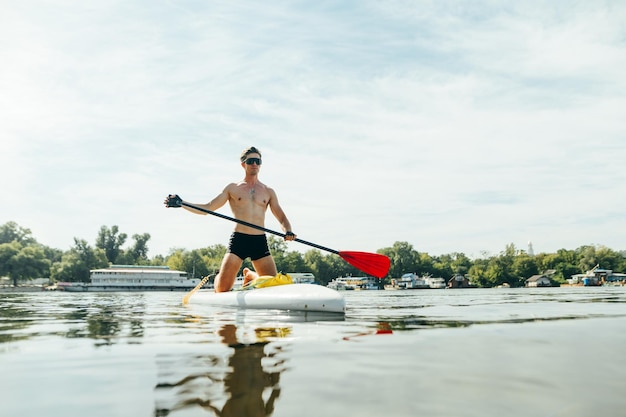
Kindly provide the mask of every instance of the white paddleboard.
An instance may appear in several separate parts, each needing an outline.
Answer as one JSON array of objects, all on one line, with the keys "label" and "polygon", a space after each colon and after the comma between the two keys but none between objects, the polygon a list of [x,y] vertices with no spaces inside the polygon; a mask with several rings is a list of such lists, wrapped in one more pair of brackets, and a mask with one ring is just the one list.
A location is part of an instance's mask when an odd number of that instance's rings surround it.
[{"label": "white paddleboard", "polygon": [[345,313],[345,299],[339,292],[323,286],[312,284],[290,284],[247,290],[216,293],[211,290],[199,290],[190,297],[189,303],[252,309],[272,309],[302,311]]}]

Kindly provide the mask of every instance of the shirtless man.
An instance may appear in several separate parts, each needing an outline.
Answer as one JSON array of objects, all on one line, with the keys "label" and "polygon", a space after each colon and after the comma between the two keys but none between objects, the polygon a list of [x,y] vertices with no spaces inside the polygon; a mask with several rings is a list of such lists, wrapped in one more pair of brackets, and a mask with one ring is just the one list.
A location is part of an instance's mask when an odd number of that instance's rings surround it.
[{"label": "shirtless man", "polygon": [[[221,193],[208,203],[204,204],[189,204],[211,211],[215,211],[223,206],[228,202],[235,218],[264,228],[265,216],[268,207],[279,222],[285,234],[285,240],[293,240],[297,237],[292,231],[290,223],[279,203],[275,191],[258,180],[258,176],[262,162],[260,151],[254,147],[249,147],[242,152],[240,159],[245,175],[243,181],[228,184]],[[244,284],[259,276],[268,275],[273,276],[277,275],[277,269],[273,258],[269,250],[266,236],[264,232],[254,228],[237,223],[229,241],[228,250],[223,259],[219,272],[215,278],[214,285],[216,292],[223,292],[231,290],[244,259],[250,257],[256,273],[244,267]],[[176,195],[169,195],[164,202],[167,207],[180,207],[181,199]],[[198,214],[207,214],[183,205],[186,210]]]}]

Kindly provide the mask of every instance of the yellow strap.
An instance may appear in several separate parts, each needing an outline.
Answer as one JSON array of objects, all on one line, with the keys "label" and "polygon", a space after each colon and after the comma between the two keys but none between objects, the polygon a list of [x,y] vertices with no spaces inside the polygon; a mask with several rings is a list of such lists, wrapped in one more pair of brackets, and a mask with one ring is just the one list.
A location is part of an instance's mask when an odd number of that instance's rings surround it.
[{"label": "yellow strap", "polygon": [[280,273],[275,276],[261,276],[251,281],[241,289],[247,290],[246,289],[260,288],[291,284],[293,284],[293,280],[289,275]]}]

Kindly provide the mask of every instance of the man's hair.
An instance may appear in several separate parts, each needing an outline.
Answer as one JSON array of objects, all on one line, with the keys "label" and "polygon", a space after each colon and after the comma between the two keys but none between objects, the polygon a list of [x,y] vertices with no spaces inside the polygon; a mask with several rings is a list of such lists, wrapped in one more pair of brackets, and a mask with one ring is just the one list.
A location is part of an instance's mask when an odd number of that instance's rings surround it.
[{"label": "man's hair", "polygon": [[256,147],[252,146],[250,147],[245,149],[241,154],[240,158],[241,162],[244,162],[247,158],[248,155],[252,153],[258,153],[261,158],[261,153]]}]

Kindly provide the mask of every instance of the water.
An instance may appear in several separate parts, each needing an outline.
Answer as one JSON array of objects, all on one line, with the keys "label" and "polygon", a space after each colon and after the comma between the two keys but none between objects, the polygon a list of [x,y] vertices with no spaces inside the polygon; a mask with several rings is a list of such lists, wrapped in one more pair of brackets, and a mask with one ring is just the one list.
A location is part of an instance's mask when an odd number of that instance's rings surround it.
[{"label": "water", "polygon": [[58,416],[170,416],[175,417],[216,416],[390,416],[626,416],[626,287],[600,287],[590,288],[426,290],[345,292],[348,308],[345,316],[228,309],[181,304],[182,293],[0,293],[0,413],[3,417]]}]

